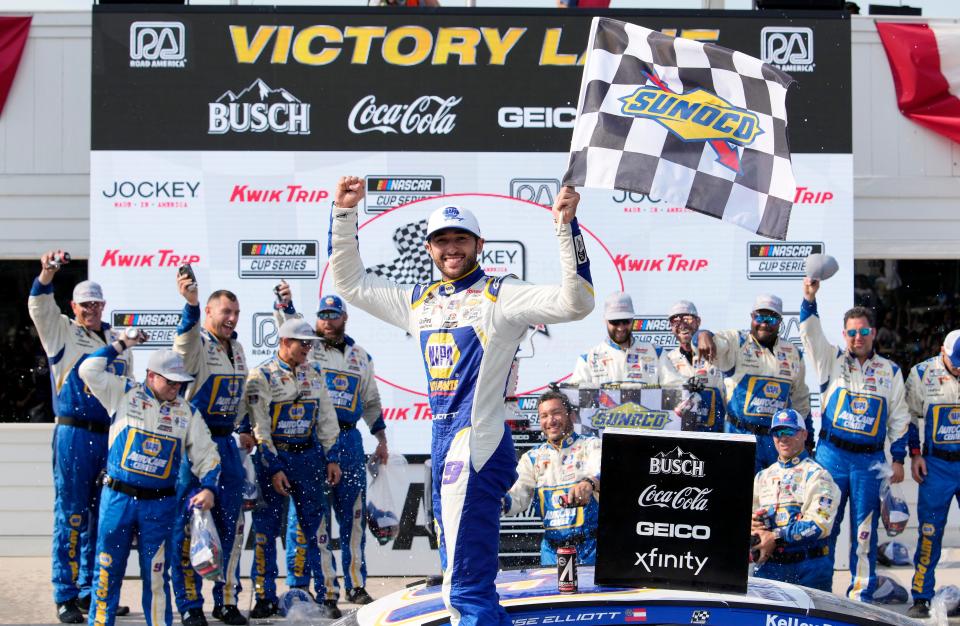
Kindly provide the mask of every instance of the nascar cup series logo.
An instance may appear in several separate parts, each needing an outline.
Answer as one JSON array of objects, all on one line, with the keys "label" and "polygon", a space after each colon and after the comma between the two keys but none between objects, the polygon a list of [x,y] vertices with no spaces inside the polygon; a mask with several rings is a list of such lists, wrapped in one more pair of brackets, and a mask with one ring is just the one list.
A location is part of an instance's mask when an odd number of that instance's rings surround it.
[{"label": "nascar cup series logo", "polygon": [[314,240],[288,241],[244,240],[239,242],[239,253],[238,258],[240,278],[316,278],[319,274],[318,242]]},{"label": "nascar cup series logo", "polygon": [[625,115],[649,119],[660,124],[684,142],[707,141],[718,154],[718,162],[740,174],[740,162],[735,146],[749,146],[762,131],[757,115],[748,110],[736,107],[715,94],[699,89],[683,93],[673,93],[656,75],[647,73],[649,83],[640,87],[632,94],[620,99],[623,104],[621,112]]},{"label": "nascar cup series logo", "polygon": [[673,334],[667,316],[661,315],[642,315],[634,318],[632,332],[634,338],[641,342],[647,343],[667,349],[672,349],[678,346],[678,342],[676,338]]},{"label": "nascar cup series logo", "polygon": [[767,279],[804,278],[806,270],[806,258],[812,254],[822,254],[825,250],[824,242],[786,242],[780,243],[758,242],[747,242],[747,276],[751,279]]},{"label": "nascar cup series logo", "polygon": [[453,335],[449,333],[439,332],[431,335],[427,340],[424,355],[432,379],[447,379],[451,377],[460,357],[460,353]]},{"label": "nascar cup series logo", "polygon": [[444,194],[444,180],[443,176],[421,175],[404,175],[402,176],[369,176],[365,177],[366,191],[364,202],[364,211],[369,214],[380,213],[411,202]]},{"label": "nascar cup series logo", "polygon": [[117,328],[132,328],[144,331],[147,335],[147,341],[134,347],[139,348],[151,348],[171,346],[181,319],[181,312],[171,310],[141,311],[120,310],[111,312],[111,321],[113,326]]}]

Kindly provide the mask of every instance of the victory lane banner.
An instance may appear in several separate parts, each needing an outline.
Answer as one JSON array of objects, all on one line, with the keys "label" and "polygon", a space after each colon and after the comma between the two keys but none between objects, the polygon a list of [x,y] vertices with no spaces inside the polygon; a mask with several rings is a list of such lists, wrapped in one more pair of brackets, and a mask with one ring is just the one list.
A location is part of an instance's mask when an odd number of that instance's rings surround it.
[{"label": "victory lane banner", "polygon": [[604,490],[599,512],[599,529],[595,581],[602,585],[652,587],[705,591],[746,593],[747,581],[755,444],[753,435],[637,431],[611,428],[604,432],[601,468],[604,479]]}]

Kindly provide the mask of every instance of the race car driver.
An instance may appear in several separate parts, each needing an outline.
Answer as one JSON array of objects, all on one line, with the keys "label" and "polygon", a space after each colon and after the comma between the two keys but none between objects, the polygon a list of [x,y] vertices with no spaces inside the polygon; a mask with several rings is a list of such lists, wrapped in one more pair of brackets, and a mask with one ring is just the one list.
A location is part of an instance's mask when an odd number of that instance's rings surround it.
[{"label": "race car driver", "polygon": [[560,286],[534,286],[510,277],[488,277],[476,262],[484,244],[477,221],[471,212],[450,204],[435,210],[428,219],[426,248],[444,279],[430,284],[399,285],[365,272],[358,250],[356,206],[364,194],[363,178],[343,177],[338,184],[331,219],[331,263],[336,291],[348,302],[412,334],[419,341],[427,375],[432,421],[433,500],[443,572],[443,597],[453,624],[491,626],[512,624],[499,602],[494,583],[498,567],[498,531],[502,497],[516,480],[516,458],[508,425],[505,421],[504,393],[513,357],[529,325],[583,319],[593,308],[593,291],[585,245],[575,216],[579,195],[569,186],[559,193],[553,208],[560,251],[559,267],[562,279]]},{"label": "race car driver", "polygon": [[[74,286],[71,308],[75,318],[61,314],[54,297],[53,279],[60,266],[56,259],[63,258],[63,250],[46,252],[41,258],[41,271],[32,286],[28,300],[28,310],[48,359],[52,385],[53,406],[57,423],[53,437],[53,470],[55,495],[52,546],[52,580],[59,621],[66,623],[80,623],[84,621],[82,613],[89,607],[95,553],[100,490],[95,481],[106,464],[110,419],[100,401],[90,394],[78,375],[78,367],[88,355],[116,339],[118,334],[101,318],[105,303],[100,285],[87,279]],[[111,372],[128,377],[133,367],[132,355],[126,354],[110,363]],[[119,607],[120,615],[129,612],[127,607]]]},{"label": "race car driver", "polygon": [[[309,323],[301,319],[289,319],[279,329],[280,344],[274,357],[251,371],[246,386],[246,401],[259,451],[260,464],[258,474],[266,507],[253,512],[255,552],[251,574],[259,607],[263,610],[265,604],[276,605],[276,542],[287,507],[285,497],[289,495],[295,504],[298,522],[308,540],[315,540],[326,503],[324,482],[334,487],[340,479],[337,417],[326,386],[325,376],[320,365],[306,360],[317,337]],[[337,618],[341,616],[335,600],[325,600],[325,590],[321,589],[316,599],[321,602],[322,618]],[[302,550],[294,561],[294,577],[309,577],[306,570],[307,552]]]},{"label": "race car driver", "polygon": [[[366,531],[366,457],[357,423],[362,419],[378,443],[373,455],[375,462],[386,463],[388,454],[385,422],[382,418],[380,398],[374,374],[373,360],[367,352],[346,334],[347,310],[341,298],[331,293],[320,297],[315,329],[320,340],[315,342],[308,359],[321,366],[339,422],[340,467],[344,477],[329,494],[340,531],[341,559],[347,601],[356,604],[366,604],[374,600],[366,591],[365,535]],[[288,585],[300,587],[309,586],[309,574],[315,576],[315,589],[318,596],[325,590],[325,599],[336,601],[339,595],[335,558],[330,547],[329,510],[321,524],[317,543],[301,541],[305,537],[297,525],[295,508],[291,507],[287,528],[288,571],[293,571],[289,563],[297,550],[320,550],[319,555],[311,554],[309,561],[312,570],[319,564],[320,570],[309,572],[304,578],[288,577]],[[277,313],[281,320],[299,316],[294,308],[290,286],[284,280],[279,287],[278,297],[288,305]]]},{"label": "race car driver", "polygon": [[[931,600],[935,590],[935,572],[941,553],[941,544],[951,504],[954,498],[960,498],[960,377],[960,330],[954,330],[947,334],[939,354],[912,367],[906,383],[906,401],[914,420],[923,419],[924,438],[921,446],[918,427],[915,421],[909,427],[909,442],[912,477],[920,484],[917,508],[919,530],[918,543],[914,558],[915,571],[912,582],[913,605],[909,611],[910,616],[916,618],[929,618]],[[892,456],[903,458],[903,450],[892,452]]]},{"label": "race car driver", "polygon": [[[873,352],[873,342],[876,335],[871,310],[856,306],[844,314],[843,328],[845,349],[832,345],[825,336],[818,313],[816,297],[821,282],[806,277],[800,315],[800,335],[807,355],[813,363],[821,391],[822,418],[816,453],[816,461],[827,469],[840,489],[841,496],[837,519],[831,536],[830,559],[832,568],[837,537],[848,499],[850,506],[850,570],[852,578],[846,594],[853,600],[871,602],[877,587],[876,564],[881,478],[875,466],[887,464],[884,453],[885,440],[891,444],[906,433],[909,421],[902,375],[897,364]],[[902,458],[893,464],[893,484],[903,480]]]},{"label": "race car driver", "polygon": [[723,375],[719,368],[705,359],[693,341],[700,328],[700,317],[694,303],[686,300],[680,300],[672,305],[668,313],[668,320],[671,330],[679,345],[675,348],[661,353],[658,374],[660,387],[669,388],[687,387],[689,394],[685,402],[697,420],[694,430],[704,432],[722,432],[724,426],[725,408]]},{"label": "race car driver", "polygon": [[752,532],[760,542],[755,547],[761,553],[754,576],[802,585],[829,592],[832,588],[833,569],[828,554],[830,550],[829,539],[838,508],[840,496],[839,489],[826,470],[811,458],[805,447],[807,435],[804,422],[799,413],[792,409],[781,409],[771,419],[771,432],[778,455],[778,461],[756,475],[754,482]]},{"label": "race car driver", "polygon": [[606,384],[628,383],[649,385],[653,386],[658,384],[658,363],[661,349],[653,344],[639,341],[633,334],[634,307],[630,295],[622,292],[613,292],[606,298],[604,309],[604,316],[608,337],[602,342],[578,357],[571,377],[565,382],[582,386],[597,387]]},{"label": "race car driver", "polygon": [[527,511],[535,495],[545,532],[541,544],[541,565],[557,565],[556,549],[563,545],[572,545],[577,549],[578,564],[593,565],[596,561],[596,543],[599,503],[601,440],[593,436],[581,436],[574,432],[574,411],[567,397],[560,391],[548,391],[540,396],[538,406],[540,425],[546,442],[524,454],[517,465],[518,478],[505,497],[503,508],[505,515],[516,515]]},{"label": "race car driver", "polygon": [[726,432],[754,434],[757,440],[755,472],[775,463],[778,457],[769,429],[770,418],[779,409],[792,408],[805,417],[805,423],[808,439],[808,449],[812,449],[812,425],[809,408],[809,393],[805,380],[805,368],[800,350],[792,343],[779,337],[783,313],[781,298],[770,294],[762,294],[756,298],[751,314],[751,327],[749,332],[734,330],[722,331],[715,334],[701,330],[698,336],[698,344],[702,353],[724,373],[726,390]]},{"label": "race car driver", "polygon": [[[215,583],[213,616],[230,625],[246,624],[246,618],[239,612],[235,593],[237,565],[240,554],[239,543],[234,551],[235,540],[242,522],[241,512],[245,474],[233,434],[242,404],[247,367],[243,349],[236,337],[235,327],[239,316],[239,304],[235,295],[227,290],[214,291],[207,299],[203,328],[199,326],[200,308],[196,281],[192,275],[178,271],[177,288],[186,301],[172,348],[182,355],[188,371],[195,378],[187,387],[185,396],[204,418],[221,459],[221,472],[216,500],[212,513],[224,555],[230,555],[223,569],[226,581]],[[203,626],[207,624],[202,608],[201,579],[190,565],[188,528],[189,511],[185,501],[199,485],[186,461],[181,467],[178,489],[182,518],[174,527],[173,541],[180,558],[175,561],[172,577],[177,606],[185,626]],[[241,441],[251,448],[254,440],[249,434],[242,434]]]},{"label": "race car driver", "polygon": [[171,624],[173,619],[169,583],[169,561],[176,558],[171,541],[173,527],[179,517],[175,486],[182,456],[187,455],[202,488],[190,498],[189,506],[208,510],[213,505],[219,473],[219,455],[200,414],[178,394],[182,385],[193,378],[186,373],[181,355],[169,350],[157,350],[148,361],[145,382],[136,383],[110,372],[109,365],[121,354],[142,341],[140,337],[120,339],[90,355],[79,368],[79,375],[111,416],[110,439],[106,471],[103,482],[94,595],[89,617],[89,626],[110,626],[114,625],[121,587],[131,546],[136,536],[142,587],[142,606],[148,626]]}]

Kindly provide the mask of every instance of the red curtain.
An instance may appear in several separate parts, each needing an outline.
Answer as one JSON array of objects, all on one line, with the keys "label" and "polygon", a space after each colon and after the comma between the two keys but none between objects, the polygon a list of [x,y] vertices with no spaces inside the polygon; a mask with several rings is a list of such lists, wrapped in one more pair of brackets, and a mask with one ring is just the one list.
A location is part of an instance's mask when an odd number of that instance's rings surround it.
[{"label": "red curtain", "polygon": [[0,17],[0,114],[2,112],[13,81],[16,74],[27,38],[32,17]]}]

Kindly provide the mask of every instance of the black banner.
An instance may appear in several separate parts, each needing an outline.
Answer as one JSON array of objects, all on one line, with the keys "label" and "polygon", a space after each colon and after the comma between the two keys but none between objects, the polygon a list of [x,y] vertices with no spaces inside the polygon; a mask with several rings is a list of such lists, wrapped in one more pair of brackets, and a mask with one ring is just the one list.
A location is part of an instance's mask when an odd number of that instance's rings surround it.
[{"label": "black banner", "polygon": [[747,578],[755,446],[752,437],[677,432],[671,433],[630,432],[607,430],[603,437],[602,464],[602,495],[600,501],[598,547],[595,581],[599,584],[621,586],[655,586],[668,588],[745,593]]},{"label": "black banner", "polygon": [[[93,22],[92,150],[288,150],[369,151],[392,150],[485,152],[566,152],[569,147],[591,15],[585,12],[484,10],[415,12],[306,10],[192,7],[137,13],[96,5]],[[850,153],[850,22],[838,16],[755,12],[611,11],[605,14],[671,34],[716,43],[765,60],[790,73],[798,81],[788,95],[789,135],[794,153]]]}]

